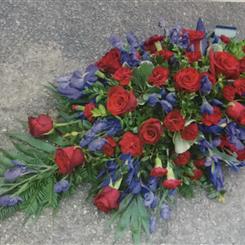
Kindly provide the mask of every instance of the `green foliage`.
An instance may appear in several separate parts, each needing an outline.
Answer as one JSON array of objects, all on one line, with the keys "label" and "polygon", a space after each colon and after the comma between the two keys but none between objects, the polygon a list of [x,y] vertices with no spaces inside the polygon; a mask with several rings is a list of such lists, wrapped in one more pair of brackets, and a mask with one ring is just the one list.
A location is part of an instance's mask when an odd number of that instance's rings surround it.
[{"label": "green foliage", "polygon": [[132,85],[136,94],[136,95],[140,95],[145,93],[145,89],[146,91],[148,87],[147,80],[148,78],[151,74],[154,67],[152,63],[148,62],[141,64],[138,68],[134,69],[133,74]]},{"label": "green foliage", "polygon": [[116,222],[117,223],[116,232],[116,239],[119,240],[127,230],[131,230],[134,243],[139,244],[141,239],[142,232],[148,233],[149,229],[148,227],[149,219],[149,215],[143,203],[143,198],[139,195],[135,196],[131,195],[127,195],[120,204],[120,206],[116,213],[112,216],[112,223]]},{"label": "green foliage", "polygon": [[243,47],[245,46],[245,40],[239,41],[232,40],[232,42],[229,42],[225,49],[225,51],[227,51],[232,54],[238,59],[240,59],[244,57]]}]

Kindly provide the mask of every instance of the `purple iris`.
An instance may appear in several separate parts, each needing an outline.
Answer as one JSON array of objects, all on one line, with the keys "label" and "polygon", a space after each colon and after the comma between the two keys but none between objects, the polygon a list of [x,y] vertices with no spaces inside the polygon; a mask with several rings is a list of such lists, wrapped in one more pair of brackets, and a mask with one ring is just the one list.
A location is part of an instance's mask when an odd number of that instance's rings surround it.
[{"label": "purple iris", "polygon": [[151,218],[150,216],[149,223],[149,231],[150,233],[154,233],[156,231],[157,227],[157,222],[156,217],[152,216]]},{"label": "purple iris", "polygon": [[171,210],[168,204],[164,203],[161,207],[160,211],[160,215],[163,220],[169,220],[171,216]]},{"label": "purple iris", "polygon": [[90,130],[88,130],[81,140],[80,143],[79,143],[82,148],[88,145],[89,144],[95,139],[96,135],[92,130],[91,128]]},{"label": "purple iris", "polygon": [[173,107],[171,103],[170,103],[166,100],[161,100],[160,103],[163,111],[167,113],[171,112],[173,109]]},{"label": "purple iris", "polygon": [[84,89],[85,83],[85,82],[80,71],[75,71],[69,75],[61,77],[55,80],[58,82],[58,92],[62,94],[62,95],[71,99],[77,99],[81,97],[82,95],[82,90]]},{"label": "purple iris", "polygon": [[219,146],[221,142],[221,139],[218,137],[216,137],[212,139],[210,143],[211,143],[212,147],[214,147],[214,148]]},{"label": "purple iris", "polygon": [[203,114],[212,114],[213,113],[213,109],[212,105],[207,102],[208,101],[203,101],[203,102],[200,109],[202,115]]},{"label": "purple iris", "polygon": [[232,144],[239,150],[243,150],[245,147],[243,143],[243,142],[245,139],[245,129],[241,127],[237,124],[234,122],[232,122],[227,125],[225,130],[227,137],[228,141]]},{"label": "purple iris", "polygon": [[130,67],[135,67],[139,65],[139,61],[136,54],[136,50],[132,49],[132,50],[128,52],[123,50],[122,52],[121,50],[121,61],[122,65],[123,63],[127,63]]},{"label": "purple iris", "polygon": [[106,142],[107,141],[103,138],[98,138],[89,143],[88,147],[89,151],[96,152],[100,151]]},{"label": "purple iris", "polygon": [[209,81],[208,76],[204,76],[201,80],[201,86],[200,90],[202,95],[206,95],[210,93],[212,88],[212,84],[210,80]]},{"label": "purple iris", "polygon": [[100,119],[96,121],[91,129],[94,133],[98,133],[104,131],[105,131],[108,136],[114,136],[120,132],[122,128],[119,120],[114,118],[107,118],[103,119]]},{"label": "purple iris", "polygon": [[160,95],[156,93],[153,93],[149,95],[147,102],[151,107],[153,107],[160,101],[159,98],[160,97],[162,97]]},{"label": "purple iris", "polygon": [[147,207],[151,207],[151,206],[154,201],[155,197],[153,193],[154,192],[148,191],[150,192],[146,192],[144,195],[144,205]]},{"label": "purple iris", "polygon": [[204,154],[208,152],[208,150],[212,148],[212,145],[205,139],[201,139],[198,143],[199,149],[203,154],[204,152]]},{"label": "purple iris", "polygon": [[223,131],[223,127],[221,127],[218,125],[207,126],[205,125],[199,125],[200,130],[204,133],[207,133],[215,135],[220,135]]},{"label": "purple iris", "polygon": [[172,106],[175,106],[177,102],[177,98],[175,93],[173,92],[171,92],[167,94],[165,98],[167,102],[168,101]]},{"label": "purple iris", "polygon": [[224,106],[224,105],[220,100],[216,99],[212,99],[210,102],[211,105],[214,106]]},{"label": "purple iris", "polygon": [[14,182],[17,178],[25,175],[31,172],[33,172],[25,166],[25,164],[16,160],[13,160],[12,163],[16,165],[15,166],[5,171],[4,176],[4,180],[7,182]]},{"label": "purple iris", "polygon": [[58,193],[67,192],[70,187],[70,183],[66,180],[62,180],[58,182],[54,185],[54,192]]},{"label": "purple iris", "polygon": [[92,64],[87,67],[83,76],[81,73],[81,71],[77,70],[68,75],[61,77],[57,79],[56,80],[58,84],[58,88],[57,89],[59,93],[68,98],[73,99],[75,100],[80,98],[83,94],[83,90],[87,87],[91,86],[96,80],[97,82],[97,77],[95,74],[98,69],[97,69],[96,65]]},{"label": "purple iris", "polygon": [[5,196],[1,196],[0,199],[0,208],[1,206],[4,207],[11,207],[17,205],[23,201],[21,197],[17,196],[3,195]]},{"label": "purple iris", "polygon": [[139,47],[139,42],[137,38],[134,33],[130,32],[128,33],[127,34],[127,40],[129,44],[131,47],[131,48],[135,48],[135,49]]},{"label": "purple iris", "polygon": [[207,168],[209,175],[210,180],[218,192],[224,189],[224,178],[222,168],[222,162],[220,161],[215,161],[212,166],[208,167]]},{"label": "purple iris", "polygon": [[117,35],[113,35],[113,33],[109,38],[109,43],[115,48],[119,48],[117,49],[122,50],[123,48],[123,43],[121,39]]},{"label": "purple iris", "polygon": [[149,178],[147,185],[152,192],[155,192],[157,188],[158,182],[158,181],[157,177],[152,177],[154,176],[150,177]]},{"label": "purple iris", "polygon": [[[202,55],[205,55],[208,47],[208,41],[206,36],[205,34],[205,36],[201,41],[201,49]],[[206,30],[203,20],[200,18],[199,17],[196,28],[197,31],[201,31],[205,33],[206,34]]]}]

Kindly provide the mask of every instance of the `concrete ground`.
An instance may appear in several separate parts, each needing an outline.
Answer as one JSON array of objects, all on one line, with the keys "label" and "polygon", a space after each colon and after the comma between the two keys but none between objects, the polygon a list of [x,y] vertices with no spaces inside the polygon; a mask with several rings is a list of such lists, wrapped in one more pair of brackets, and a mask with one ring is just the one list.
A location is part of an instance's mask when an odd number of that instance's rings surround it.
[{"label": "concrete ground", "polygon": [[[245,36],[245,3],[183,2],[166,2],[159,0],[152,1],[148,0],[95,1],[87,0],[0,0],[0,147],[10,148],[10,144],[3,132],[20,129],[19,119],[25,121],[28,115],[44,112],[53,112],[52,99],[47,94],[43,86],[59,75],[83,67],[97,59],[109,47],[107,39],[111,33],[123,35],[125,32],[132,31],[142,38],[159,31],[157,25],[159,16],[163,16],[167,22],[167,26],[173,26],[178,22],[182,23],[187,27],[194,27],[198,17],[204,18],[210,31],[216,24],[233,25],[238,28],[240,38]],[[190,200],[179,198],[172,220],[167,224],[159,225],[157,233],[145,244],[244,244],[245,236],[245,170],[239,174],[228,172],[226,179],[228,194],[227,192],[225,205],[207,199],[204,192],[197,194],[195,198]],[[22,214],[18,214],[0,223],[0,244],[113,244],[113,229],[110,233],[105,228],[108,220],[107,216],[97,212],[93,205],[85,201],[87,187],[81,186],[78,192],[70,199],[64,200],[56,217],[52,217],[52,212],[48,210],[36,221],[30,221],[23,226],[24,218]],[[117,244],[130,244],[130,234]]]}]

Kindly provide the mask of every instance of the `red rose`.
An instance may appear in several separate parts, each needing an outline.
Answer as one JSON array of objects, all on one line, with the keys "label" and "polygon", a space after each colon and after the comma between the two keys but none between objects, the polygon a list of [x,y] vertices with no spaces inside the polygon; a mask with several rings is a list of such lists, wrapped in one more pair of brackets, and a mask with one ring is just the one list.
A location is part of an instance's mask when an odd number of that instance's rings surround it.
[{"label": "red rose", "polygon": [[206,166],[205,165],[205,159],[198,159],[194,161],[194,165],[199,168],[202,167]]},{"label": "red rose", "polygon": [[168,78],[169,73],[169,69],[168,69],[164,67],[158,66],[154,68],[151,75],[149,76],[148,81],[151,85],[158,87],[160,87],[166,84],[166,82]]},{"label": "red rose", "polygon": [[103,153],[107,156],[109,157],[113,156],[115,151],[116,143],[114,139],[112,137],[108,136],[107,138],[106,136],[106,142],[102,148]]},{"label": "red rose", "polygon": [[200,179],[203,175],[203,171],[199,169],[195,169],[193,172],[194,175],[192,176],[191,177],[192,180],[200,180]]},{"label": "red rose", "polygon": [[163,50],[158,51],[154,54],[157,56],[159,56],[163,57],[164,60],[168,61],[174,54],[175,53],[169,50],[165,49]]},{"label": "red rose", "polygon": [[121,152],[125,154],[129,154],[133,156],[138,156],[142,154],[143,150],[142,144],[140,138],[136,135],[130,132],[126,132],[122,137],[122,138],[119,143],[121,150]]},{"label": "red rose", "polygon": [[220,38],[223,43],[227,44],[231,41],[230,38],[224,35],[221,35]]},{"label": "red rose", "polygon": [[245,94],[245,78],[239,78],[239,79],[234,81],[233,86],[235,87],[236,91],[237,94],[241,96],[244,94]]},{"label": "red rose", "polygon": [[181,135],[182,139],[186,140],[191,141],[195,140],[198,135],[199,131],[198,129],[198,125],[196,123],[192,123],[190,124],[184,128],[181,132]]},{"label": "red rose", "polygon": [[119,206],[120,191],[119,191],[116,189],[109,186],[107,186],[103,188],[101,192],[96,195],[93,201],[94,205],[101,211],[106,213],[113,209],[117,209]]},{"label": "red rose", "polygon": [[55,162],[59,168],[59,172],[62,174],[67,174],[71,173],[73,169],[77,166],[82,165],[84,165],[85,161],[85,157],[84,154],[80,148],[77,148],[73,146],[68,146],[70,147],[60,148],[56,149],[55,158]]},{"label": "red rose", "polygon": [[214,54],[214,64],[216,73],[223,74],[226,78],[235,79],[239,77],[240,71],[240,64],[236,57],[231,54],[227,52],[220,51],[215,53]]},{"label": "red rose", "polygon": [[155,177],[161,177],[167,175],[168,170],[166,168],[160,167],[156,167],[152,168],[152,169],[150,173],[150,176]]},{"label": "red rose", "polygon": [[186,52],[185,55],[187,58],[189,63],[191,64],[196,61],[197,61],[201,58],[201,54],[200,51],[195,51],[193,52]]},{"label": "red rose", "polygon": [[191,155],[189,151],[187,151],[185,152],[177,155],[177,156],[174,161],[174,163],[178,166],[183,166],[187,164],[189,162]]},{"label": "red rose", "polygon": [[102,57],[96,64],[98,68],[104,71],[112,74],[121,67],[120,58],[120,53],[119,49],[115,48],[113,48]]},{"label": "red rose", "polygon": [[50,132],[53,128],[53,122],[51,118],[47,115],[42,114],[37,117],[30,117],[28,118],[28,122],[30,134],[34,137],[40,137]]},{"label": "red rose", "polygon": [[239,60],[240,66],[240,73],[244,73],[245,71],[245,57],[243,57],[243,58]]},{"label": "red rose", "polygon": [[159,120],[154,118],[151,118],[142,123],[142,124],[140,127],[139,132],[139,136],[142,142],[146,144],[153,144],[157,143],[160,139],[162,134],[163,134],[163,128],[160,121]]},{"label": "red rose", "polygon": [[191,67],[187,68],[185,68],[177,72],[174,77],[175,83],[175,85],[178,90],[182,90],[186,92],[190,92],[190,93],[198,91],[200,87],[200,75],[197,70]]},{"label": "red rose", "polygon": [[184,128],[185,120],[183,116],[181,114],[179,110],[174,110],[170,112],[169,112],[164,119],[164,126],[171,132],[179,131],[183,129]]},{"label": "red rose", "polygon": [[145,50],[151,52],[149,53],[154,53],[156,50],[155,43],[159,41],[161,42],[164,38],[164,36],[158,35],[154,35],[152,36],[144,42],[144,48]]},{"label": "red rose", "polygon": [[132,78],[132,70],[130,68],[126,67],[122,67],[120,68],[114,73],[113,77],[114,79],[119,81],[121,86],[127,86],[130,82],[130,81]]},{"label": "red rose", "polygon": [[216,82],[215,76],[214,76],[211,74],[207,72],[203,72],[202,74],[201,72],[201,78],[205,77],[203,76],[208,76],[209,81],[213,84],[212,85],[216,84],[217,80]]},{"label": "red rose", "polygon": [[211,114],[207,114],[207,113],[202,116],[202,121],[204,125],[209,126],[213,125],[217,125],[219,121],[220,121],[222,117],[222,113],[219,107],[215,106],[213,108],[213,113]]},{"label": "red rose", "polygon": [[236,91],[236,89],[231,85],[226,85],[225,87],[224,85],[223,92],[223,97],[228,101],[233,101],[235,97]]},{"label": "red rose", "polygon": [[94,103],[89,103],[85,105],[83,113],[84,115],[88,120],[88,121],[92,122],[94,120],[92,112],[92,110],[96,108],[96,107]]},{"label": "red rose", "polygon": [[137,101],[133,91],[128,91],[123,88],[124,87],[119,86],[115,86],[111,88],[110,89],[108,93],[107,108],[111,113],[111,114],[115,116],[117,115],[121,115],[127,112],[133,111],[136,107],[137,105]]},{"label": "red rose", "polygon": [[178,179],[166,179],[168,180],[164,180],[162,183],[163,187],[165,187],[167,189],[175,189],[181,185],[182,183],[182,181]]},{"label": "red rose", "polygon": [[229,103],[228,108],[227,106],[226,112],[228,116],[235,120],[239,120],[240,116],[244,113],[245,109],[245,106],[242,104],[238,102],[234,101],[234,102]]}]

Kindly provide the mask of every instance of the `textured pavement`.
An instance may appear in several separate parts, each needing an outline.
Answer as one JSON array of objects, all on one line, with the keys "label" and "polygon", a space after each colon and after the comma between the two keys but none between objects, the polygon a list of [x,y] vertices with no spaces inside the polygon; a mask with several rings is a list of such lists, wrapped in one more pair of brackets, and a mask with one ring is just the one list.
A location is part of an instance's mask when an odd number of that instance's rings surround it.
[{"label": "textured pavement", "polygon": [[[210,31],[217,24],[231,24],[237,27],[239,31],[238,36],[245,38],[245,3],[183,2],[171,2],[143,0],[139,1],[130,0],[126,1],[56,0],[0,0],[0,147],[11,147],[10,143],[4,135],[6,131],[21,129],[19,120],[26,120],[28,115],[44,112],[56,113],[52,107],[52,100],[43,86],[61,74],[86,66],[102,55],[109,46],[107,40],[111,33],[122,35],[129,31],[135,32],[138,36],[143,38],[159,32],[157,25],[159,16],[165,17],[168,28],[174,26],[177,22],[182,23],[187,27],[195,27],[195,23],[198,17],[204,18]],[[227,171],[226,176],[227,192],[225,205],[207,199],[204,193],[198,193],[194,199],[188,200],[179,198],[176,207],[173,211],[173,219],[167,224],[159,224],[158,231],[144,244],[245,244],[245,170],[238,174]],[[18,214],[4,221],[0,221],[0,244],[113,244],[113,228],[105,229],[109,220],[107,216],[97,212],[91,203],[85,201],[87,187],[82,185],[76,195],[62,202],[60,210],[57,215],[53,218],[51,210],[46,210],[38,220],[30,220],[27,224],[23,225],[24,218],[22,214]],[[117,244],[130,244],[130,233]]]}]

